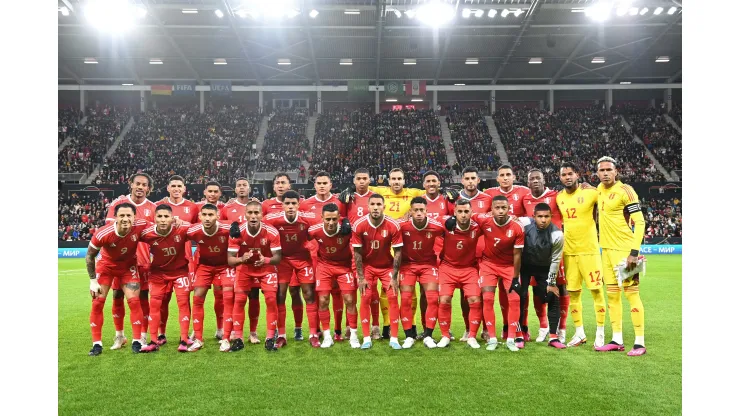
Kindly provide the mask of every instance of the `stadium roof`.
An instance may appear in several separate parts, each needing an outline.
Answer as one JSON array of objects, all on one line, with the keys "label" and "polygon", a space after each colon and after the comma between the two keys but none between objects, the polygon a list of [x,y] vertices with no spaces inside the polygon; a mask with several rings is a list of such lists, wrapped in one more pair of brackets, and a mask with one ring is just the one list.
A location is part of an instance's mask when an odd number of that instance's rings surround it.
[{"label": "stadium roof", "polygon": [[[630,2],[637,10],[618,16],[616,8],[612,9],[607,20],[599,23],[588,7],[599,7],[596,0],[442,0],[454,9],[454,20],[436,30],[405,13],[430,2],[423,0],[248,0],[130,0],[144,16],[125,34],[112,35],[94,28],[83,10],[88,1],[60,0],[58,26],[59,84],[151,84],[191,80],[205,85],[212,80],[231,80],[236,85],[343,85],[348,80],[369,80],[371,85],[388,80],[427,80],[429,84],[501,84],[656,83],[681,81],[682,13],[679,0],[637,0]],[[292,3],[299,14],[276,19],[248,13],[255,4],[263,8],[261,13],[292,10],[281,5]],[[415,65],[404,64],[404,59],[415,59]],[[85,58],[93,58],[97,64],[85,64]],[[668,62],[656,62],[657,57],[668,57]],[[539,64],[530,63],[531,58],[542,58]],[[225,59],[226,65],[215,64],[216,59]],[[314,18],[309,15],[312,10],[319,12]],[[182,11],[197,8],[197,13]]]}]

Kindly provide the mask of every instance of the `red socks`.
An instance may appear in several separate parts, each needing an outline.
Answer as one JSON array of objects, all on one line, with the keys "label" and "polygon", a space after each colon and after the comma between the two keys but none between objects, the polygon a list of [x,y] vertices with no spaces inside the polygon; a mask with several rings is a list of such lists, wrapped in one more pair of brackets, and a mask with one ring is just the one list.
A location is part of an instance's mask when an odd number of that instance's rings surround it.
[{"label": "red socks", "polygon": [[437,319],[438,310],[439,292],[435,290],[429,290],[425,292],[427,303],[427,307],[425,315],[425,327],[434,330]]},{"label": "red socks", "polygon": [[247,294],[241,291],[237,291],[234,296],[234,305],[232,314],[233,324],[233,339],[243,339],[243,330],[245,315],[245,308],[247,301]]},{"label": "red socks", "polygon": [[562,295],[559,297],[560,315],[559,329],[566,329],[567,325],[567,318],[569,309],[570,301],[570,296],[566,293],[563,297]]},{"label": "red socks", "polygon": [[306,303],[306,309],[307,319],[309,327],[309,331],[310,335],[318,335],[318,319],[319,321],[318,312],[318,307],[316,302],[310,304]]},{"label": "red socks", "polygon": [[357,313],[352,314],[348,312],[346,315],[346,319],[348,320],[348,326],[352,329],[357,329]]},{"label": "red socks", "polygon": [[364,293],[361,298],[360,307],[360,315],[362,326],[364,336],[370,336],[371,305],[374,301],[373,298],[373,294],[371,289],[366,289]]},{"label": "red socks", "polygon": [[278,335],[286,335],[286,308],[285,304],[278,304],[277,306],[278,316],[278,320],[277,325]]},{"label": "red socks", "polygon": [[[342,319],[344,303],[341,290],[338,288],[332,290],[331,294],[332,302],[332,306],[334,314],[334,327],[335,331],[342,331]],[[326,330],[330,327],[325,327]],[[323,320],[322,323],[323,326]]]},{"label": "red socks", "polygon": [[130,319],[132,327],[132,332],[134,340],[140,340],[142,332],[142,327],[145,325],[143,317],[141,301],[139,298],[132,298],[127,300],[128,305],[130,310]]},{"label": "red socks", "polygon": [[485,321],[486,328],[488,332],[490,337],[497,337],[496,332],[496,317],[494,308],[495,300],[495,292],[482,292],[483,302],[483,309],[482,314]]},{"label": "red socks", "polygon": [[[533,301],[539,322],[540,328],[547,328],[549,325],[547,315],[547,306],[544,304],[539,296],[533,296]],[[525,307],[525,312],[529,309]],[[527,322],[524,321],[526,326]]]},{"label": "red socks", "polygon": [[214,301],[214,310],[216,318],[217,329],[223,329],[223,315],[224,311],[223,294],[223,290],[219,290],[213,289]]},{"label": "red socks", "polygon": [[373,292],[371,301],[370,305],[372,317],[372,326],[379,326],[379,294],[376,288]]},{"label": "red socks", "polygon": [[331,313],[328,309],[326,310],[319,310],[318,313],[319,319],[321,323],[322,328],[326,329],[330,328],[330,325]]},{"label": "red socks", "polygon": [[[265,296],[266,308],[267,330],[266,334],[267,338],[273,338],[275,334],[277,328],[278,318],[277,292],[268,292],[263,296]],[[259,298],[253,299],[249,302],[259,303]],[[283,313],[285,312],[284,305],[283,305]],[[257,321],[255,318],[255,326]]]},{"label": "red socks", "polygon": [[169,313],[169,307],[170,301],[172,297],[172,292],[170,292],[165,294],[162,303],[160,310],[160,322],[158,330],[160,334],[166,334],[166,329]]},{"label": "red socks", "polygon": [[451,304],[440,303],[438,311],[438,320],[440,328],[442,335],[448,338],[450,337],[451,308]]},{"label": "red socks", "polygon": [[232,319],[234,300],[234,292],[231,290],[227,291],[223,291],[223,302],[224,306],[223,313],[223,322],[224,328],[223,339],[230,340],[233,326],[233,317]]},{"label": "red socks", "polygon": [[117,331],[124,331],[125,308],[124,303],[124,298],[122,297],[120,298],[114,298],[112,308],[113,319],[116,332]]},{"label": "red socks", "polygon": [[102,342],[102,328],[104,320],[103,311],[106,298],[99,297],[92,300],[92,306],[90,316],[90,325],[92,336],[92,342]]},{"label": "red socks", "polygon": [[403,329],[407,330],[411,329],[414,319],[412,312],[412,297],[413,293],[409,292],[401,291],[401,308],[400,313],[402,324]]},{"label": "red socks", "polygon": [[185,288],[181,289],[175,289],[176,291],[178,310],[178,317],[180,324],[180,341],[188,341],[188,334],[190,327],[190,317],[191,313],[189,292]]},{"label": "red socks", "polygon": [[[254,298],[250,297],[249,300],[248,312],[249,320],[250,332],[256,332],[258,324],[260,313],[260,303],[259,294]],[[277,314],[275,318],[277,320]]]},{"label": "red socks", "polygon": [[461,309],[465,327],[465,331],[468,332],[470,327],[469,322],[469,315],[470,309],[466,299],[465,300],[464,295],[461,290]]},{"label": "red socks", "polygon": [[398,325],[400,312],[397,294],[391,289],[388,290],[386,290],[386,295],[388,300],[389,306],[390,331],[390,337],[398,337]]},{"label": "red socks", "polygon": [[480,325],[482,317],[482,303],[479,301],[472,304],[469,300],[470,310],[469,319],[470,323],[469,338],[475,338],[478,332]]},{"label": "red socks", "polygon": [[302,327],[303,319],[303,304],[296,304],[295,301],[292,305],[292,309],[294,317],[295,327],[298,328],[298,327]]},{"label": "red socks", "polygon": [[193,296],[193,309],[192,313],[193,323],[193,329],[195,334],[195,338],[202,341],[203,339],[203,329],[204,311],[204,307],[205,297]]},{"label": "red socks", "polygon": [[508,317],[508,338],[516,338],[521,336],[521,330],[519,325],[520,305],[520,299],[517,293],[512,292],[508,294],[508,308],[507,315],[503,315]]}]

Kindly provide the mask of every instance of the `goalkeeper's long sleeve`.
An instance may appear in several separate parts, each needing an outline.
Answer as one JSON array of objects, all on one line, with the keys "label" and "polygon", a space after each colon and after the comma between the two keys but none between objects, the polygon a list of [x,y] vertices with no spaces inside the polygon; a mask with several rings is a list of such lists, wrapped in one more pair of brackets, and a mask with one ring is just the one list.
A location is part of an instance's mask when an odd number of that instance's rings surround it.
[{"label": "goalkeeper's long sleeve", "polygon": [[641,210],[636,211],[631,213],[629,218],[634,222],[633,239],[631,249],[635,250],[639,253],[643,239],[645,231],[645,222],[643,214]]}]

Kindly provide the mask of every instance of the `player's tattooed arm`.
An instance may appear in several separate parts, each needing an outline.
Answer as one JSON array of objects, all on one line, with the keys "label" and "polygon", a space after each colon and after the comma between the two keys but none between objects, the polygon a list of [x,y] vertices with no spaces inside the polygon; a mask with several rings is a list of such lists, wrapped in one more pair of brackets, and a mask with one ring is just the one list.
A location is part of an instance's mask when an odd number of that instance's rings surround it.
[{"label": "player's tattooed arm", "polygon": [[282,257],[282,251],[280,250],[276,250],[272,251],[273,254],[269,261],[270,266],[271,265],[276,265],[281,261]]},{"label": "player's tattooed arm", "polygon": [[86,268],[90,279],[96,279],[95,264],[95,258],[99,252],[99,250],[90,246],[89,245],[85,259],[86,263]]},{"label": "player's tattooed arm", "polygon": [[393,270],[391,278],[391,282],[394,290],[398,295],[399,287],[399,283],[398,281],[401,262],[401,254],[402,252],[400,247],[397,247],[394,253]]},{"label": "player's tattooed arm", "polygon": [[235,267],[242,264],[243,263],[242,258],[241,258],[237,256],[238,252],[229,251],[228,254],[227,261],[229,266],[231,267]]},{"label": "player's tattooed arm", "polygon": [[355,259],[355,263],[357,271],[358,283],[358,287],[360,290],[361,296],[364,292],[365,288],[365,282],[363,266],[362,255],[362,247],[354,247]]}]

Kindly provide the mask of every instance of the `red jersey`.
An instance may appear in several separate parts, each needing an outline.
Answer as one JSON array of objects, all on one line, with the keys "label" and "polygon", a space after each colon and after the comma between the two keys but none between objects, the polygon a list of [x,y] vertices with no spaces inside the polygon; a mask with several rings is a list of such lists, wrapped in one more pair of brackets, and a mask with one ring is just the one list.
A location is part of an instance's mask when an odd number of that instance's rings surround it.
[{"label": "red jersey", "polygon": [[[484,214],[490,212],[492,204],[492,197],[489,195],[478,190],[476,195],[472,197],[467,197],[463,191],[460,191],[459,198],[464,199],[470,201],[471,205],[471,209],[472,213],[480,214]],[[453,215],[454,213],[454,204],[453,206]]]},{"label": "red jersey", "polygon": [[185,255],[186,250],[187,232],[190,226],[189,222],[181,225],[173,224],[169,233],[165,235],[159,234],[156,230],[156,224],[150,224],[140,235],[141,241],[148,243],[152,257],[150,268],[153,274],[159,273],[173,277],[188,276],[188,260]]},{"label": "red jersey", "polygon": [[[154,218],[156,206],[154,203],[145,198],[143,202],[137,205],[133,201],[129,195],[125,195],[119,197],[112,202],[110,206],[106,217],[106,221],[115,221],[115,207],[120,204],[125,203],[132,203],[136,208],[135,218],[144,220],[154,223]],[[137,248],[137,266],[146,268],[149,267],[150,262],[149,253],[149,248],[147,244],[139,244]]]},{"label": "red jersey", "polygon": [[445,229],[444,243],[441,257],[442,263],[452,267],[477,267],[476,248],[481,233],[480,226],[475,220],[471,219],[470,224],[467,230],[463,230],[457,225],[455,230],[450,232]]},{"label": "red jersey", "polygon": [[350,246],[351,235],[341,235],[338,228],[336,234],[330,235],[325,231],[323,224],[315,224],[309,228],[309,238],[317,243],[318,251],[318,262],[336,266],[350,268],[352,267],[352,250]]},{"label": "red jersey", "polygon": [[100,251],[100,258],[96,264],[96,270],[103,269],[113,273],[121,273],[128,272],[131,268],[137,266],[137,246],[139,243],[139,235],[146,229],[148,225],[147,221],[140,219],[135,220],[129,233],[123,236],[118,235],[116,229],[116,222],[111,222],[98,229],[90,241],[89,246]]},{"label": "red jersey", "polygon": [[284,212],[283,203],[277,197],[269,199],[262,202],[262,206],[263,216],[267,217],[267,215],[275,213]]},{"label": "red jersey", "polygon": [[317,218],[321,217],[322,210],[324,206],[330,203],[334,203],[339,207],[339,211],[340,215],[343,215],[345,208],[343,203],[339,201],[338,197],[334,194],[330,194],[330,197],[325,200],[319,200],[317,194],[307,199],[301,201],[299,205],[299,211],[309,213],[314,213]]},{"label": "red jersey", "polygon": [[445,233],[444,225],[434,219],[427,218],[426,223],[421,229],[417,228],[411,219],[400,223],[400,227],[403,241],[402,254],[402,263],[407,263],[429,265],[437,266],[437,254],[432,250],[438,238],[442,238]]},{"label": "red jersey", "polygon": [[556,199],[558,192],[547,188],[546,187],[544,193],[538,197],[534,197],[531,192],[523,197],[523,204],[525,211],[525,215],[529,217],[534,217],[534,209],[537,204],[544,203],[550,207],[552,214],[552,223],[562,230],[563,220],[562,215],[557,205]]},{"label": "red jersey", "polygon": [[354,194],[354,200],[349,203],[345,208],[346,212],[346,217],[348,217],[350,222],[353,224],[363,217],[369,213],[369,198],[373,193],[368,190],[365,194],[362,195],[356,192]]},{"label": "red jersey", "polygon": [[233,222],[237,222],[241,223],[246,221],[245,217],[246,213],[246,204],[242,204],[237,200],[233,200],[225,205],[220,211],[220,220],[228,222],[230,224]]},{"label": "red jersey", "polygon": [[158,202],[154,205],[167,204],[172,208],[172,213],[173,217],[192,224],[198,222],[199,207],[192,201],[185,199],[183,199],[178,205],[170,201],[169,197],[166,197]]},{"label": "red jersey", "polygon": [[484,235],[485,243],[485,248],[483,254],[483,260],[489,261],[496,265],[509,266],[513,266],[513,258],[514,248],[523,248],[525,239],[523,226],[518,222],[513,220],[509,217],[504,225],[499,225],[489,213],[485,215],[475,215],[474,218],[480,225]]},{"label": "red jersey", "polygon": [[507,192],[505,192],[499,187],[488,189],[484,192],[493,198],[498,195],[502,195],[506,197],[509,203],[509,213],[518,217],[525,216],[525,211],[523,203],[523,198],[531,192],[528,187],[517,185],[512,185],[512,189]]},{"label": "red jersey", "polygon": [[[196,208],[197,206],[196,218],[198,218],[198,215],[202,206],[209,203],[210,202],[204,201],[198,201],[200,202],[195,202]],[[215,204],[218,210],[220,211],[224,208],[225,204],[223,202],[219,200]]]},{"label": "red jersey", "polygon": [[293,260],[303,260],[310,261],[310,253],[306,246],[308,239],[308,230],[316,221],[316,216],[312,213],[304,213],[299,211],[293,222],[288,221],[284,212],[270,214],[264,217],[264,222],[272,226],[279,232],[280,236],[283,258]]},{"label": "red jersey", "polygon": [[[281,250],[280,242],[280,238],[276,229],[269,225],[264,223],[260,223],[260,230],[254,235],[250,234],[247,223],[240,225],[240,237],[236,238],[229,238],[228,252],[236,252],[239,257],[245,254],[248,250],[252,250],[255,254],[260,251],[264,257],[272,257],[272,251]],[[240,267],[242,273],[251,276],[259,276],[276,272],[275,266],[267,264],[259,267],[254,266],[254,262],[259,258],[255,255]]]},{"label": "red jersey", "polygon": [[216,231],[213,235],[208,235],[204,229],[203,224],[196,224],[191,226],[187,232],[188,239],[194,241],[198,244],[199,252],[198,264],[202,264],[212,266],[221,266],[228,265],[227,261],[229,240],[229,231],[230,227],[228,224],[218,223]]},{"label": "red jersey", "polygon": [[440,194],[434,199],[430,199],[426,193],[423,197],[427,202],[426,208],[428,217],[435,220],[440,221],[440,219],[447,215],[452,215],[454,212],[454,204],[451,203],[445,198]]},{"label": "red jersey", "polygon": [[378,268],[390,268],[393,264],[393,257],[391,254],[391,247],[395,248],[403,246],[403,240],[399,223],[389,216],[385,215],[380,225],[376,227],[371,224],[368,216],[363,217],[354,223],[352,227],[353,231],[351,239],[351,243],[353,247],[361,247],[363,264],[367,266]]}]

